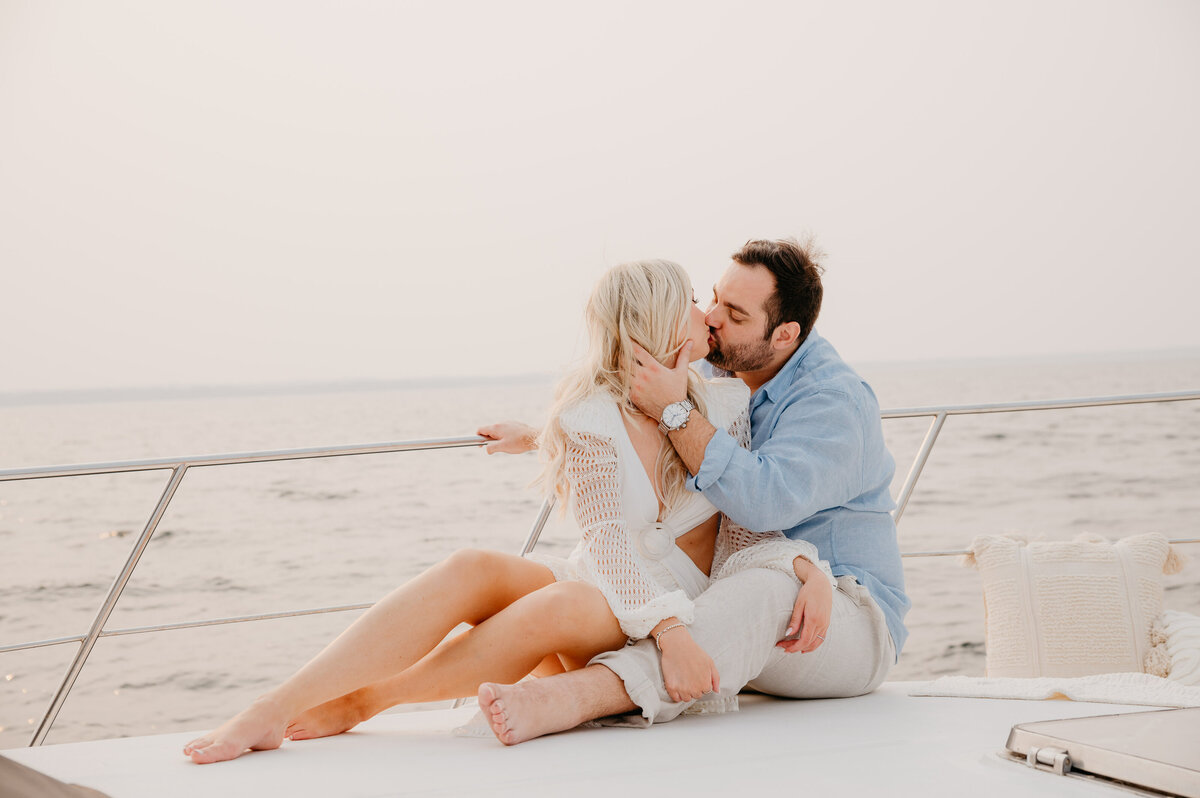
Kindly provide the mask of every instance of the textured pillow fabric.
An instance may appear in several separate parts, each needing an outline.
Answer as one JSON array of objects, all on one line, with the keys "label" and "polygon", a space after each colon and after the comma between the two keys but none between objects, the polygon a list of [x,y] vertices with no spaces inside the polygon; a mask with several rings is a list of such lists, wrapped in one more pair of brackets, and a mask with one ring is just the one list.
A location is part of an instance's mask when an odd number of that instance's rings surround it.
[{"label": "textured pillow fabric", "polygon": [[1181,565],[1164,536],[1145,533],[1113,542],[1085,535],[1069,542],[1029,542],[1015,537],[981,536],[974,540],[966,562],[981,571],[986,613],[986,672],[988,677],[1073,677],[1115,672],[1144,672],[1146,656],[1151,652],[1151,628],[1162,612],[1162,573],[1177,571]]},{"label": "textured pillow fabric", "polygon": [[1152,656],[1160,652],[1165,656],[1155,657],[1158,668],[1151,668],[1152,657],[1147,657],[1147,671],[1190,686],[1200,686],[1200,616],[1178,611],[1169,610],[1164,612],[1152,630],[1151,637],[1155,645]]}]

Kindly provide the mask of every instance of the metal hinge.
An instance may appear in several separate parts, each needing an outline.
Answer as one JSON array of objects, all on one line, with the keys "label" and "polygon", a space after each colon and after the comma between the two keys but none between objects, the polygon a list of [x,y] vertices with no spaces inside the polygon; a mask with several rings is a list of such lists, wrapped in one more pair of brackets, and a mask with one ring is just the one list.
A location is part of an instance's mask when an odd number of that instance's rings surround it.
[{"label": "metal hinge", "polygon": [[1043,770],[1048,769],[1059,775],[1066,775],[1071,769],[1071,762],[1069,754],[1065,750],[1049,747],[1038,748],[1030,746],[1026,756],[1026,762],[1029,767]]}]

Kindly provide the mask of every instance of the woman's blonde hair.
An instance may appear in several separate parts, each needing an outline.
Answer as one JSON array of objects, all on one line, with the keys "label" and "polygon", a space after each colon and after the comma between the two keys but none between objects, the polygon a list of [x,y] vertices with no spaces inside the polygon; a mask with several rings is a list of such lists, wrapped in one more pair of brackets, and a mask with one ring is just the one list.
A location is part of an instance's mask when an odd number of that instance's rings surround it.
[{"label": "woman's blonde hair", "polygon": [[[544,467],[537,481],[547,493],[553,492],[565,508],[570,486],[566,474],[566,434],[558,420],[564,411],[592,395],[601,393],[616,402],[625,418],[638,413],[629,400],[635,342],[662,363],[673,364],[680,348],[689,336],[689,313],[693,298],[690,281],[680,265],[667,260],[644,260],[615,265],[599,279],[584,310],[589,347],[582,361],[559,382],[548,421],[538,440]],[[668,511],[684,496],[687,470],[677,453],[665,438],[656,461],[657,488]],[[702,415],[708,414],[701,380],[695,369],[689,369],[687,394]]]}]

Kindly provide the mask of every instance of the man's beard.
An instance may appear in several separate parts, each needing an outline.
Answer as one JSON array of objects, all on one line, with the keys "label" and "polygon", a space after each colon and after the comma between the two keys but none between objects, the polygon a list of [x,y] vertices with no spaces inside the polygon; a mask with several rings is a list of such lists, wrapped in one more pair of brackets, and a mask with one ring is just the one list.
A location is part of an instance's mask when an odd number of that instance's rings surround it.
[{"label": "man's beard", "polygon": [[760,370],[769,364],[772,352],[770,341],[762,339],[754,343],[722,347],[714,333],[710,351],[706,358],[713,366],[732,372],[746,372]]}]

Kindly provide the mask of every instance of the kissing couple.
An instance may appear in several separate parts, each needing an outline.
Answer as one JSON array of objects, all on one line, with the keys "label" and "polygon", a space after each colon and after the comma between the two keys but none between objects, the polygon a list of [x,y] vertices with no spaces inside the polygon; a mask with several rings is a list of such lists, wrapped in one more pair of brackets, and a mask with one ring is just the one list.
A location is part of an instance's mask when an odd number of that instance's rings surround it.
[{"label": "kissing couple", "polygon": [[[489,453],[538,451],[544,465],[538,483],[574,514],[581,540],[568,558],[460,550],[382,599],[297,672],[214,731],[187,744],[183,753],[202,765],[295,741],[341,733],[390,706],[477,695],[482,719],[502,743],[511,745],[601,718],[626,726],[668,721],[685,712],[731,712],[742,688],[792,699],[846,697],[870,692],[881,683],[903,647],[908,607],[890,494],[894,462],[884,443],[878,403],[871,389],[814,329],[822,300],[821,268],[811,247],[789,240],[751,240],[733,254],[704,311],[683,268],[667,260],[635,261],[610,268],[597,282],[586,307],[588,354],[558,385],[548,422],[540,431],[513,421],[481,427]],[[471,629],[447,638],[462,622]]]}]

